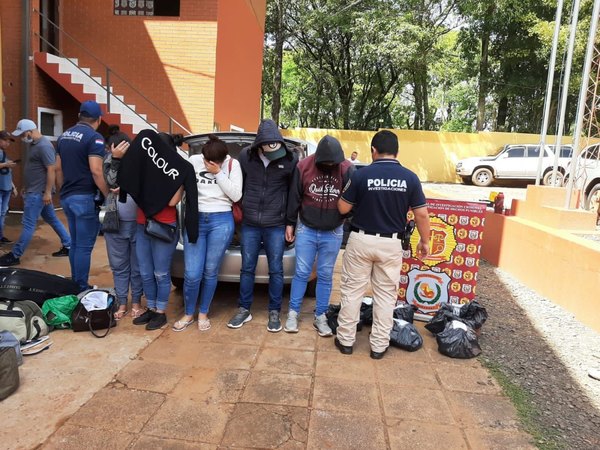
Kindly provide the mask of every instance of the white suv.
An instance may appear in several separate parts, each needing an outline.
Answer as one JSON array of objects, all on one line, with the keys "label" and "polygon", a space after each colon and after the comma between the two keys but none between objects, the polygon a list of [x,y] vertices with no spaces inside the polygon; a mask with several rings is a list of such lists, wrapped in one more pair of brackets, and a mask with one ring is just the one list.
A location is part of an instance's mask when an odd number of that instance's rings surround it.
[{"label": "white suv", "polygon": [[[537,172],[540,146],[532,144],[510,144],[503,147],[493,155],[486,157],[473,157],[460,160],[456,165],[456,172],[465,184],[474,184],[478,186],[489,186],[495,179],[512,179],[535,180]],[[542,167],[543,184],[547,185],[551,184],[551,176],[554,163],[554,145],[545,145]],[[572,154],[572,145],[562,145],[559,157],[558,168],[555,184],[559,186],[563,184],[564,174]]]},{"label": "white suv", "polygon": [[583,194],[584,208],[591,211],[597,211],[600,198],[600,144],[592,144],[583,149],[577,160],[577,166],[574,180],[577,188],[582,190]]}]

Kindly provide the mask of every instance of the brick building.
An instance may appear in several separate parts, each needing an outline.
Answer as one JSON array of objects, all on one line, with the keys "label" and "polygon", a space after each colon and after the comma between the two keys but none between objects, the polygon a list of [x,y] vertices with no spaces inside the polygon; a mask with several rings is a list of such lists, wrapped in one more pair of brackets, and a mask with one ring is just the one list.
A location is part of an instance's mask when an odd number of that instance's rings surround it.
[{"label": "brick building", "polygon": [[[106,113],[101,133],[108,124],[117,123],[130,135],[149,127],[186,134],[235,128],[255,130],[259,122],[263,40],[266,0],[0,0],[1,72],[3,104],[0,126],[12,130],[20,118],[27,117],[37,122],[44,135],[56,136],[75,123],[80,102],[89,99],[99,101]],[[18,152],[20,144],[16,142],[12,151]]]}]

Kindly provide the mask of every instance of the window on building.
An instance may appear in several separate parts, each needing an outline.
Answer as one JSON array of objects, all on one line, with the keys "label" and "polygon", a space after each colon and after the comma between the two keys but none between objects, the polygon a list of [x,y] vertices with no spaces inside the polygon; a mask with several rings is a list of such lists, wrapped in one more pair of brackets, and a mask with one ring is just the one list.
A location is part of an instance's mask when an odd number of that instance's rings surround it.
[{"label": "window on building", "polygon": [[63,116],[61,111],[47,108],[38,108],[38,127],[42,135],[47,137],[54,142],[63,133]]},{"label": "window on building", "polygon": [[114,0],[114,15],[127,16],[180,16],[180,0]]}]

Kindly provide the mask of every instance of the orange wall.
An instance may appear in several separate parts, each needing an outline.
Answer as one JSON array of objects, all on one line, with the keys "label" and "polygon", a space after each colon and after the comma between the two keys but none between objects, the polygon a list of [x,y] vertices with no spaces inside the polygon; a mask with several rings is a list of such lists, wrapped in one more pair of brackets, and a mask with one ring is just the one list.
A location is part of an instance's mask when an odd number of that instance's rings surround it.
[{"label": "orange wall", "polygon": [[249,131],[256,131],[259,120],[262,73],[263,41],[266,0],[219,0],[218,22],[215,100],[214,104],[215,118],[215,123],[221,131],[229,131],[231,124]]},{"label": "orange wall", "polygon": [[579,321],[600,332],[600,298],[598,294],[600,287],[600,245],[570,233],[552,228],[524,219],[488,213],[486,219],[482,256],[492,264],[506,271],[532,289],[573,313]]}]

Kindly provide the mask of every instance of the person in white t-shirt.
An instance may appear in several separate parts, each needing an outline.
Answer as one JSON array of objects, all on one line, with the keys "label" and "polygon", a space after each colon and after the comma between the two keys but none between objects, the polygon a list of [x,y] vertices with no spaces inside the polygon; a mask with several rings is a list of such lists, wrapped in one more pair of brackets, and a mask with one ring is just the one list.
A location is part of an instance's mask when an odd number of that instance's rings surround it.
[{"label": "person in white t-shirt", "polygon": [[357,164],[361,162],[358,159],[358,154],[355,150],[353,153],[352,151],[351,157],[347,160],[354,164]]},{"label": "person in white t-shirt", "polygon": [[194,322],[194,314],[196,310],[198,297],[200,293],[200,304],[198,318],[198,327],[200,331],[207,331],[211,326],[208,313],[217,285],[217,277],[225,252],[233,237],[235,226],[232,211],[232,204],[241,199],[243,178],[239,162],[229,156],[226,143],[211,134],[208,142],[203,146],[201,154],[193,155],[188,160],[193,164],[196,174],[198,191],[199,235],[197,242],[192,245],[184,235],[184,286],[183,290],[185,307],[184,316],[174,324],[173,331],[183,331]]}]

